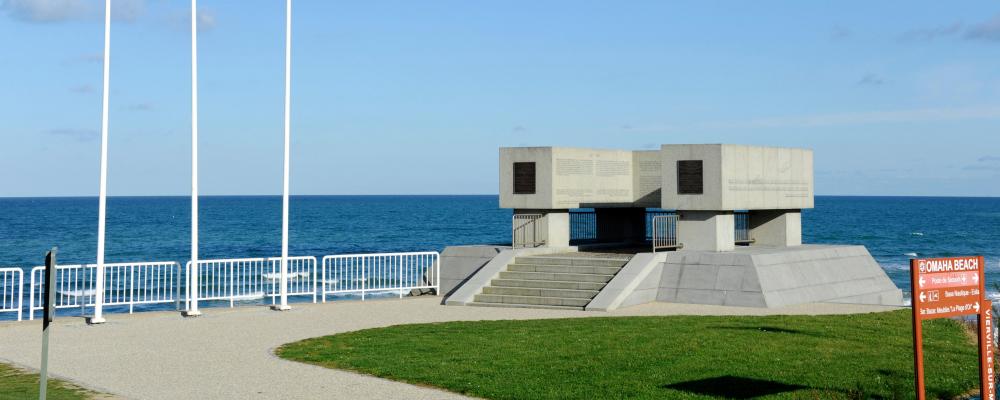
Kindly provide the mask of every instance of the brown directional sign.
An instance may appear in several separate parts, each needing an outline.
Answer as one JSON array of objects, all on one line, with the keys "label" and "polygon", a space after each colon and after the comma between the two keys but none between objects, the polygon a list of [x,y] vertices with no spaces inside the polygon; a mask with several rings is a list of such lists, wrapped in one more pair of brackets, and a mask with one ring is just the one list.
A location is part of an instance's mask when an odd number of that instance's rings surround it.
[{"label": "brown directional sign", "polygon": [[917,399],[925,400],[923,365],[922,320],[970,315],[977,315],[979,319],[981,390],[983,400],[995,400],[995,386],[993,378],[993,325],[991,309],[991,302],[984,297],[985,291],[984,275],[985,261],[982,256],[928,259],[914,259],[910,261],[911,275],[914,345],[914,353]]}]

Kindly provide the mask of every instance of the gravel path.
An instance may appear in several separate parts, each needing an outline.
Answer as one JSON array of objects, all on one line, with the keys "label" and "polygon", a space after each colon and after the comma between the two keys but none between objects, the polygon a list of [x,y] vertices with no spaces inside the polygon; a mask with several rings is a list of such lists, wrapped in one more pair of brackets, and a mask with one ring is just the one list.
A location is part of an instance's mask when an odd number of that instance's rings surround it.
[{"label": "gravel path", "polygon": [[[177,313],[106,314],[108,323],[89,327],[81,318],[61,318],[52,323],[50,370],[53,375],[92,389],[127,398],[153,399],[454,399],[463,397],[445,392],[342,371],[285,361],[272,354],[278,345],[306,338],[362,329],[402,324],[464,320],[524,319],[642,315],[755,315],[778,314],[832,314],[882,311],[896,309],[892,307],[833,304],[815,304],[773,310],[729,307],[658,303],[636,306],[608,313],[575,311],[441,306],[437,297],[367,301],[344,301],[322,304],[294,304],[292,311],[276,312],[263,307],[226,308],[205,308],[201,317],[184,319]],[[29,368],[39,368],[40,323],[36,321],[0,323],[0,360]]]}]

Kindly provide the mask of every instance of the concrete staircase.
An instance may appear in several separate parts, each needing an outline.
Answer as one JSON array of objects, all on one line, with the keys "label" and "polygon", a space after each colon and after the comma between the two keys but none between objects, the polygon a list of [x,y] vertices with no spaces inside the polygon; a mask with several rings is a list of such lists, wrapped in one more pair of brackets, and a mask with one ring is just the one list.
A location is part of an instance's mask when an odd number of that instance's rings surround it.
[{"label": "concrete staircase", "polygon": [[478,306],[559,309],[569,309],[582,310],[617,273],[628,262],[628,258],[618,257],[613,258],[574,256],[547,255],[541,256],[519,257],[486,286],[482,290],[469,305]]}]

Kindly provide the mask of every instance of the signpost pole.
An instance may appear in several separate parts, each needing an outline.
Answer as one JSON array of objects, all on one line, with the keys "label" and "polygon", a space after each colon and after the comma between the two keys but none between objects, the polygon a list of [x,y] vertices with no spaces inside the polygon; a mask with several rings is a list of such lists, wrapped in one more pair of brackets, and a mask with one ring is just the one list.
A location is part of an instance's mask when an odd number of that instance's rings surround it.
[{"label": "signpost pole", "polygon": [[918,311],[922,306],[918,292],[920,286],[918,285],[919,273],[915,259],[910,259],[911,281],[911,294],[914,354],[915,390],[917,400],[925,400],[925,387],[923,365],[922,338],[922,321]]},{"label": "signpost pole", "polygon": [[[996,391],[993,359],[994,345],[993,339],[994,329],[992,310],[992,303],[989,299],[985,298],[985,279],[979,279],[980,291],[982,298],[978,320],[980,371],[981,386],[980,391],[982,400],[994,400]],[[979,256],[979,265],[981,271],[985,269],[985,257]]]},{"label": "signpost pole", "polygon": [[41,356],[39,398],[42,400],[46,399],[47,389],[48,350],[49,344],[49,330],[50,322],[54,319],[55,311],[56,263],[57,248],[54,247],[46,254],[45,267],[46,274],[45,279],[45,295],[43,311]]}]

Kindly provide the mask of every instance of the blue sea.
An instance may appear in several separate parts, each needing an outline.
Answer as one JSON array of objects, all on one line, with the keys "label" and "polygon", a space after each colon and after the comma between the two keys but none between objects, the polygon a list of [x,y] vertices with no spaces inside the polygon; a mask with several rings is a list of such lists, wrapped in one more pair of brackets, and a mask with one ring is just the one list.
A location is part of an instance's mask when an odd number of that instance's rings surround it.
[{"label": "blue sea", "polygon": [[[474,196],[292,196],[290,214],[290,254],[317,256],[333,254],[441,250],[450,245],[509,243],[511,210],[500,209],[497,195]],[[803,236],[806,243],[864,244],[898,286],[908,293],[908,260],[912,257],[986,255],[988,287],[1000,283],[1000,198],[863,197],[817,196],[815,209],[803,212]],[[0,198],[0,266],[19,266],[26,270],[43,263],[47,249],[59,246],[59,264],[95,263],[98,200],[89,198]],[[111,197],[108,202],[106,262],[159,261],[187,262],[190,249],[190,199],[186,197]],[[212,196],[200,198],[200,259],[280,256],[281,199],[277,196]],[[9,319],[12,314],[0,314],[0,319]]]}]

